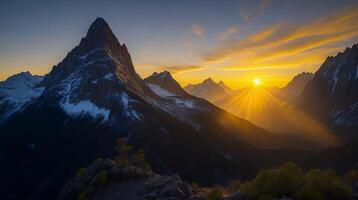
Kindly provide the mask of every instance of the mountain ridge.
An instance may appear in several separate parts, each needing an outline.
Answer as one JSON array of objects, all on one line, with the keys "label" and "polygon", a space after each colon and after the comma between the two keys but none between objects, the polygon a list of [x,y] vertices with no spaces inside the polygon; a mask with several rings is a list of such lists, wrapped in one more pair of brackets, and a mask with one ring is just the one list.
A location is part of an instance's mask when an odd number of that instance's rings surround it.
[{"label": "mountain ridge", "polygon": [[206,99],[212,102],[214,102],[220,99],[229,95],[233,94],[234,92],[232,89],[225,85],[223,81],[218,82],[220,83],[215,83],[210,77],[200,82],[202,83],[194,84],[189,84],[183,88],[189,93],[189,94]]}]

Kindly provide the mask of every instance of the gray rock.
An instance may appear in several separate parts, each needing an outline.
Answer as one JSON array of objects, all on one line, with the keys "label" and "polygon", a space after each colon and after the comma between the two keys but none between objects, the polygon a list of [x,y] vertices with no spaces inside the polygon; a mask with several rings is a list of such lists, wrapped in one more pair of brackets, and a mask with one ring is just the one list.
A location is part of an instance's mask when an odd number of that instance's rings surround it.
[{"label": "gray rock", "polygon": [[200,194],[195,194],[191,196],[186,200],[206,200],[206,198],[207,200],[206,195]]},{"label": "gray rock", "polygon": [[171,183],[164,186],[160,193],[160,197],[177,197],[181,199],[185,199],[186,195],[183,191],[178,188],[176,183],[174,182]]},{"label": "gray rock", "polygon": [[149,188],[153,188],[162,186],[169,182],[173,180],[173,178],[169,176],[163,176],[157,175],[153,177],[151,177],[146,181],[146,185],[147,184]]},{"label": "gray rock", "polygon": [[[163,176],[153,173],[154,172],[148,173],[142,169],[133,166],[123,167],[119,167],[116,163],[111,160],[97,160],[89,166],[82,176],[74,176],[63,188],[58,199],[61,200],[75,200],[79,193],[83,192],[85,188],[93,187],[96,189],[88,196],[92,200],[115,200],[119,199],[124,200],[182,200],[186,199],[195,200],[206,200],[207,190],[200,188],[193,190],[190,185],[182,181],[179,176]],[[104,184],[99,184],[99,174],[103,171],[108,172],[108,181]]]},{"label": "gray rock", "polygon": [[77,195],[85,185],[92,181],[96,175],[100,172],[104,170],[109,170],[114,167],[116,166],[115,162],[109,159],[104,159],[106,160],[100,159],[98,159],[92,163],[86,170],[84,174],[80,177],[76,176],[76,175],[66,183],[60,192],[58,200],[68,200],[75,199]]}]

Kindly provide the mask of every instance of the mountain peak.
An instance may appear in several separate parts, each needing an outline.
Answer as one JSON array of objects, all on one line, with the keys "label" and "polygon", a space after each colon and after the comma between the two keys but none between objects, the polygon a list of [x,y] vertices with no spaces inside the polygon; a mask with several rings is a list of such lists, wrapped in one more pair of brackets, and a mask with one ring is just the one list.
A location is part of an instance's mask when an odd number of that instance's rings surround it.
[{"label": "mountain peak", "polygon": [[149,77],[146,78],[156,77],[154,78],[159,78],[163,80],[167,80],[169,81],[174,80],[174,79],[169,71],[164,71],[159,73],[155,72]]},{"label": "mountain peak", "polygon": [[107,26],[108,28],[108,23],[104,20],[105,19],[101,17],[97,17],[92,23],[90,27],[90,29],[94,29],[99,27],[103,27]]},{"label": "mountain peak", "polygon": [[[53,67],[51,71],[39,85],[59,91],[59,88],[64,91],[57,98],[65,99],[64,95],[70,96],[66,102],[72,103],[89,100],[97,105],[108,106],[104,98],[98,98],[98,93],[102,93],[106,96],[123,90],[124,88],[139,95],[144,95],[144,90],[147,90],[145,86],[141,81],[140,77],[135,71],[130,55],[126,46],[120,44],[118,40],[105,20],[99,17],[91,24],[85,37],[81,39],[80,44],[69,52],[63,61]],[[63,85],[68,85],[69,90],[63,89]]]},{"label": "mountain peak", "polygon": [[208,78],[203,81],[204,84],[215,84],[215,83],[212,79],[211,77]]},{"label": "mountain peak", "polygon": [[179,83],[171,76],[170,72],[166,71],[164,71],[159,73],[155,72],[150,76],[144,79],[145,83],[149,84],[150,87],[152,83],[153,84],[159,86],[164,89],[170,92],[179,96],[185,97],[189,96],[188,95],[181,87]]},{"label": "mountain peak", "polygon": [[106,21],[103,18],[99,17],[94,20],[94,21],[90,26],[87,32],[86,37],[81,40],[81,46],[83,46],[87,49],[92,49],[100,47],[106,48],[112,48],[116,46],[121,46],[118,40],[112,31],[110,27]]}]

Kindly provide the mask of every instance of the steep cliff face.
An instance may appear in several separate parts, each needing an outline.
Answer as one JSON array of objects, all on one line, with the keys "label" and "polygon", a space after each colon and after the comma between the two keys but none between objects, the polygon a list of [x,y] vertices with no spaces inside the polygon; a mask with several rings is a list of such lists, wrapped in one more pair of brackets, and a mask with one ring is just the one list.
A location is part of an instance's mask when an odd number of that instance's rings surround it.
[{"label": "steep cliff face", "polygon": [[351,48],[347,48],[343,53],[339,53],[334,57],[328,57],[319,69],[315,74],[312,80],[308,83],[300,97],[301,106],[309,112],[326,121],[328,121],[335,126],[356,126],[357,122],[356,120],[358,113],[356,112],[355,105],[358,101],[358,45],[354,44]]}]

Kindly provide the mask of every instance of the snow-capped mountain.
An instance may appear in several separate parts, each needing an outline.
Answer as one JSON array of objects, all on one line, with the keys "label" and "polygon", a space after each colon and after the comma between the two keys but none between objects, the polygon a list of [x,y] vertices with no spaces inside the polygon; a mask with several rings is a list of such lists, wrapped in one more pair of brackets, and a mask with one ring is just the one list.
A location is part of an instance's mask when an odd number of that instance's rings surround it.
[{"label": "snow-capped mountain", "polygon": [[300,97],[302,102],[302,106],[310,112],[325,120],[327,120],[336,127],[342,127],[351,128],[358,125],[358,113],[356,107],[358,100],[358,44],[354,44],[351,48],[347,48],[343,53],[339,53],[334,57],[328,57],[319,69],[315,74],[313,79],[308,83]]},{"label": "snow-capped mountain", "polygon": [[[159,96],[176,96],[187,97],[189,96],[187,92],[182,88],[181,87],[178,82],[177,83],[168,71],[164,71],[160,73],[154,73],[150,76],[144,79],[144,81],[147,85],[149,87],[158,94]],[[171,94],[166,94],[160,95],[159,94],[163,92],[160,91],[163,91],[162,88],[166,88],[166,90]],[[157,87],[159,86],[160,88]]]},{"label": "snow-capped mountain", "polygon": [[14,113],[18,111],[24,107],[29,102],[33,99],[41,95],[43,91],[44,87],[35,87],[35,85],[39,83],[43,78],[42,76],[35,76],[28,72],[22,72],[12,76],[0,83],[0,123],[4,121]]},{"label": "snow-capped mountain", "polygon": [[215,83],[211,78],[209,78],[198,84],[190,84],[183,88],[187,91],[187,92],[195,96],[203,98],[208,100],[212,102],[214,102],[222,98],[234,93],[234,91],[232,90],[221,81],[219,83]]},{"label": "snow-capped mountain", "polygon": [[[6,199],[14,196],[18,199],[52,199],[66,179],[73,175],[75,169],[86,165],[97,157],[113,157],[116,138],[125,137],[135,148],[143,148],[150,163],[156,171],[167,173],[178,173],[185,178],[206,183],[221,182],[227,177],[239,177],[250,176],[262,165],[271,165],[293,155],[268,152],[265,149],[276,149],[289,148],[303,142],[289,136],[270,133],[213,105],[205,100],[187,94],[171,76],[168,72],[155,74],[143,81],[136,73],[126,46],[119,42],[104,19],[98,17],[90,27],[87,34],[73,50],[43,78],[39,77],[33,81],[13,81],[12,86],[3,87],[1,101],[14,98],[23,99],[21,109],[15,110],[19,104],[6,104],[6,111],[2,106],[0,116],[5,116],[8,110],[13,110],[10,117],[0,123],[0,172],[1,170],[0,183],[8,183],[0,188],[0,195]],[[3,85],[12,85],[10,77]],[[21,88],[25,96],[17,95]]]}]

